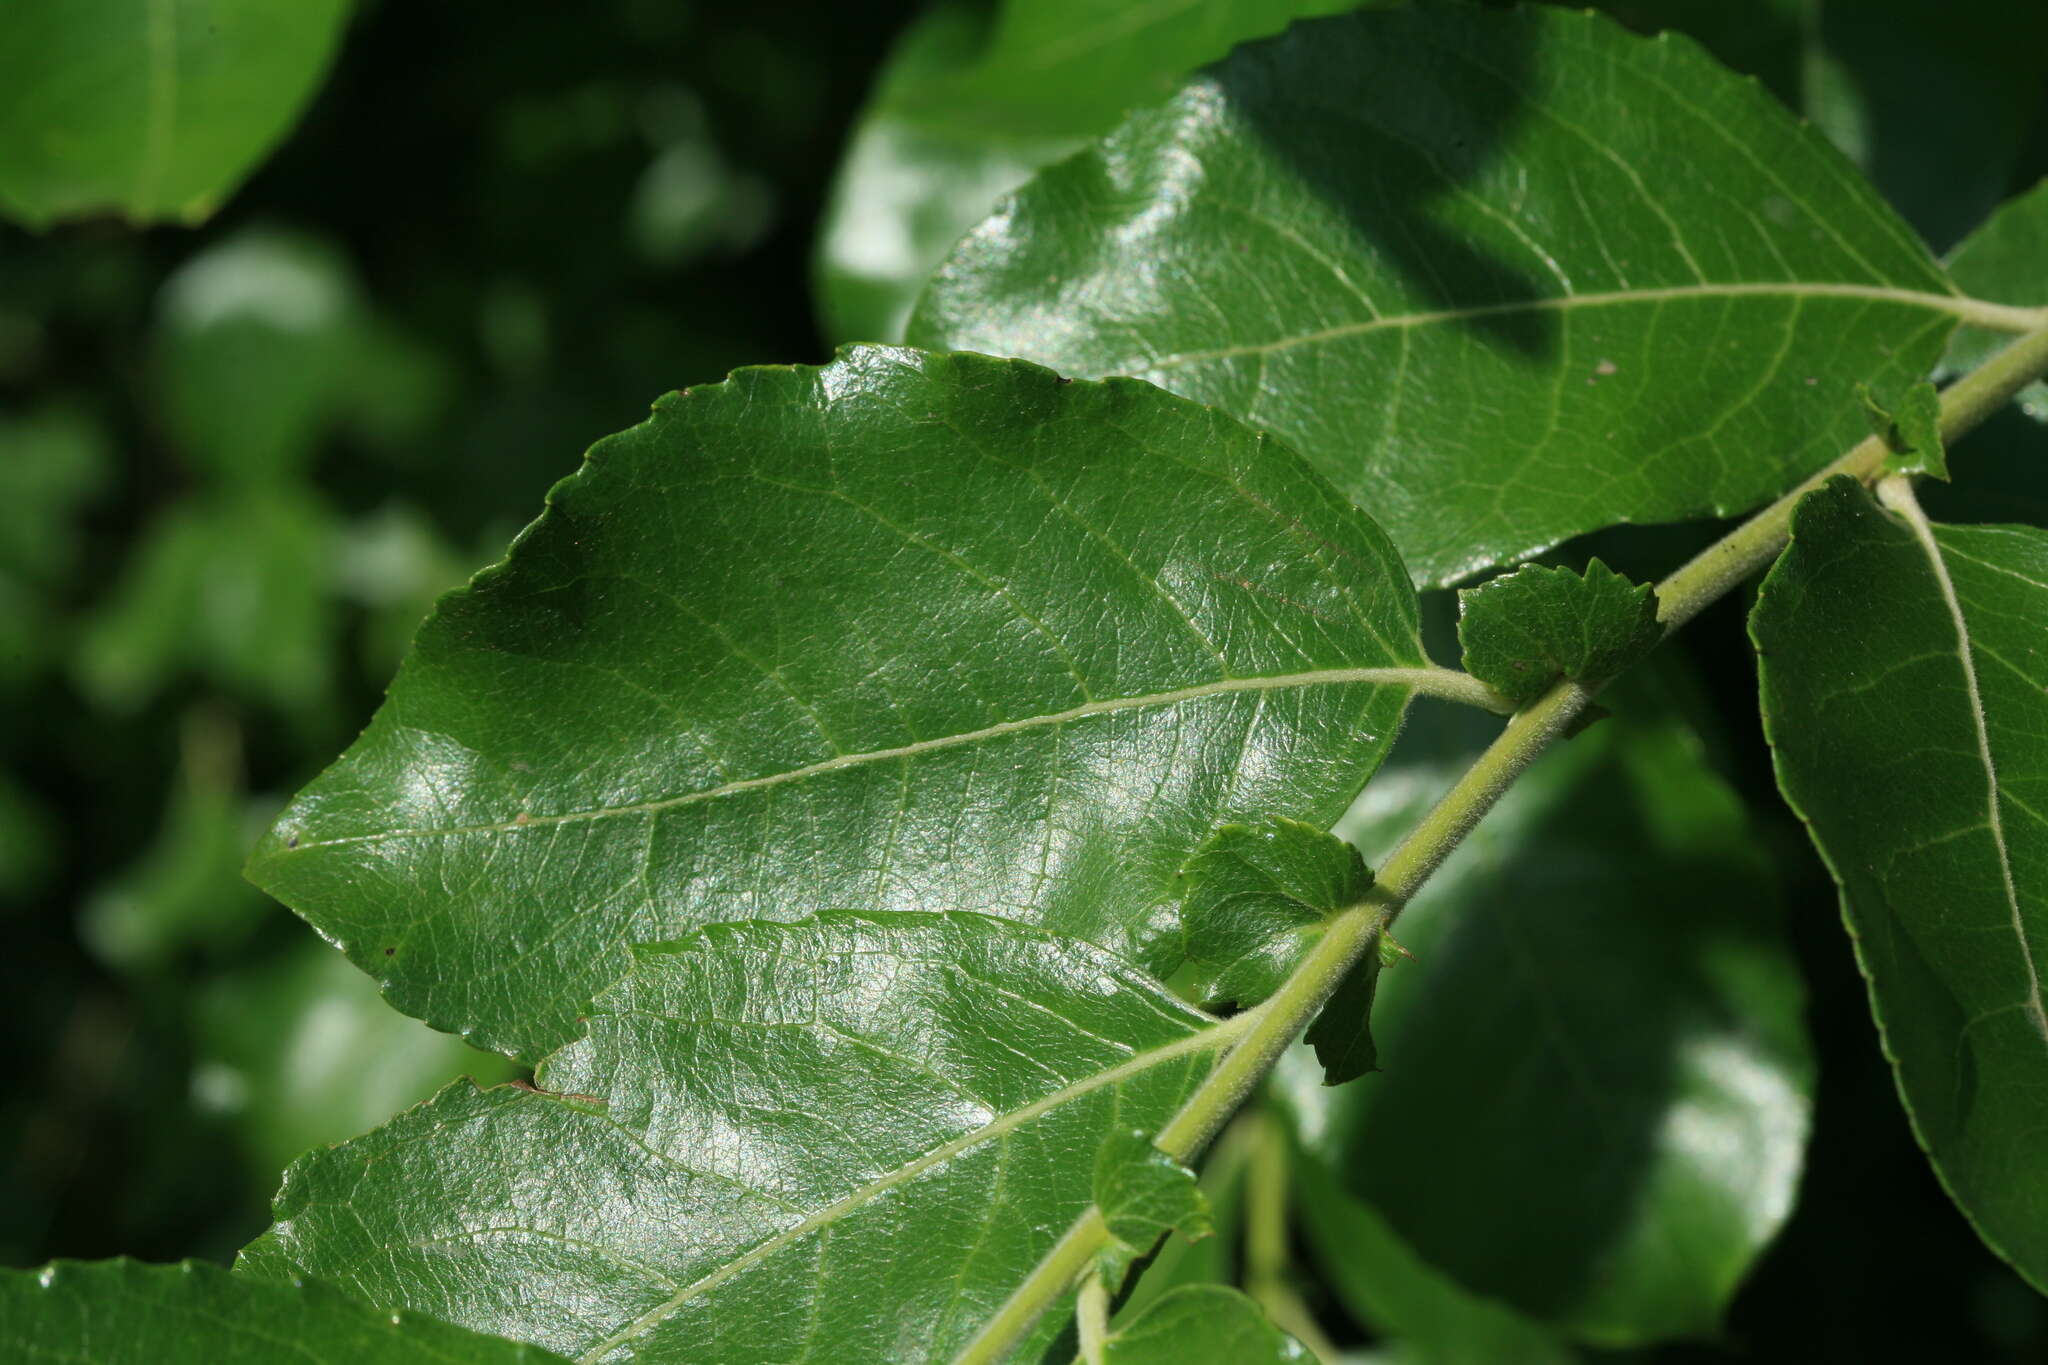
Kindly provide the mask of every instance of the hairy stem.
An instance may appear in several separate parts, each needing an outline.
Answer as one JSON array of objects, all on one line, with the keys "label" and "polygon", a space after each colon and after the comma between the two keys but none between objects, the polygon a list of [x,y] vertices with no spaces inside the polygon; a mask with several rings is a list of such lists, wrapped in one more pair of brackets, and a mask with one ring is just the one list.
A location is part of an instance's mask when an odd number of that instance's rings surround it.
[{"label": "hairy stem", "polygon": [[[1658,586],[1659,618],[1669,633],[1681,627],[1708,605],[1770,562],[1786,544],[1793,508],[1807,494],[1836,475],[1848,475],[1868,484],[1880,473],[1890,448],[1882,438],[1872,435],[1700,553]],[[1942,392],[1940,425],[1943,441],[1952,442],[2004,407],[2023,387],[2048,373],[2048,325],[2019,339]]]},{"label": "hairy stem", "polygon": [[1099,1275],[1091,1275],[1085,1280],[1080,1292],[1077,1307],[1077,1323],[1081,1358],[1085,1365],[1105,1365],[1109,1304],[1107,1291]]},{"label": "hairy stem", "polygon": [[[1388,856],[1368,898],[1334,916],[1324,933],[1279,989],[1253,1012],[1257,1017],[1155,1139],[1157,1147],[1187,1162],[1212,1138],[1322,1007],[1351,967],[1522,771],[1585,711],[1593,691],[1567,679],[1509,719],[1502,732]],[[1787,542],[1792,510],[1801,498],[1837,474],[1872,482],[1882,471],[1889,446],[1872,436],[1730,532],[1658,585],[1659,615],[1668,635],[1771,561]],[[1041,1310],[1069,1290],[1107,1233],[1099,1215],[1092,1207],[1082,1215],[956,1359],[956,1365],[987,1365],[1000,1359]],[[1941,394],[1942,439],[1954,441],[1998,411],[2029,383],[2048,375],[2048,324],[2026,334]]]}]

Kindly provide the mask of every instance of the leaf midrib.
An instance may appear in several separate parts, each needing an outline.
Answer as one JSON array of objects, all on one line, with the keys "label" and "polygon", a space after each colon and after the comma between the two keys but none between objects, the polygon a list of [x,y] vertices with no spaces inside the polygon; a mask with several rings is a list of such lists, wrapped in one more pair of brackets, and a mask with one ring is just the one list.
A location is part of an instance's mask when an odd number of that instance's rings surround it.
[{"label": "leaf midrib", "polygon": [[[786,784],[842,769],[912,757],[1107,714],[1169,705],[1216,696],[1363,683],[1390,686],[1418,686],[1434,678],[1440,670],[1423,667],[1369,667],[1319,670],[1252,678],[1229,678],[1156,693],[1087,702],[1064,710],[1000,722],[981,728],[880,749],[840,755],[806,765],[644,802],[541,815],[523,815],[509,820],[468,825],[384,830],[323,840],[307,840],[276,850],[279,857],[337,847],[379,843],[391,840],[482,833],[508,833],[608,818],[649,814],[744,792]],[[1371,742],[1377,736],[1361,736],[1361,742]]]},{"label": "leaf midrib", "polygon": [[1578,293],[1404,314],[1390,314],[1272,340],[1125,361],[1108,372],[1137,375],[1241,356],[1263,355],[1393,329],[1404,329],[1533,312],[1557,312],[1699,298],[1781,297],[1798,300],[1819,296],[1903,304],[1946,314],[1980,326],[2010,331],[2041,323],[2040,310],[2023,309],[1957,294],[1944,294],[1882,286],[1839,283],[1737,282]]},{"label": "leaf midrib", "polygon": [[1000,1138],[1051,1111],[1109,1085],[1186,1056],[1223,1047],[1251,1027],[1261,1014],[1256,1008],[1192,1032],[1171,1043],[1140,1053],[1070,1084],[939,1145],[845,1195],[679,1289],[673,1295],[577,1356],[575,1365],[592,1365],[616,1348],[645,1334],[690,1301],[812,1231],[830,1226],[889,1190],[972,1148]]},{"label": "leaf midrib", "polygon": [[[2019,898],[2004,827],[2001,792],[1974,660],[1971,634],[1942,551],[1927,518],[1907,486],[1887,483],[1879,492],[1886,505],[1900,515],[1928,562],[1957,636],[1957,653],[1963,677],[1980,760],[1987,782],[1987,827],[1993,839],[2004,894],[2027,983],[2027,995],[2022,1004],[2044,1046],[2048,1046],[2048,1008],[2044,1008],[2042,987]],[[1894,487],[1907,490],[1901,496],[1887,496]]]}]

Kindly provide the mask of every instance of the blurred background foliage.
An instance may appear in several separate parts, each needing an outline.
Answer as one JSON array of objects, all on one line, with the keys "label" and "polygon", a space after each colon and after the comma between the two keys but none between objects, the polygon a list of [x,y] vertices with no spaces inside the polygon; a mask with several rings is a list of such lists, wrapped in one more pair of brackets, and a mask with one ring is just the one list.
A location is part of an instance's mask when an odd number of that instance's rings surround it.
[{"label": "blurred background foliage", "polygon": [[[750,363],[818,361],[833,340],[892,336],[922,272],[1007,189],[1243,37],[1337,4],[1186,5],[1126,64],[1058,59],[1047,48],[1101,7],[1060,0],[944,4],[613,0],[577,5],[358,2],[332,19],[333,64],[279,148],[223,200],[177,185],[114,206],[191,223],[138,228],[114,213],[65,214],[50,206],[103,192],[36,166],[0,231],[0,909],[9,933],[0,982],[17,1071],[0,1098],[0,1259],[17,1266],[60,1256],[225,1257],[262,1228],[279,1169],[301,1150],[363,1131],[458,1074],[509,1079],[511,1066],[388,1010],[366,979],[238,875],[267,817],[362,726],[432,598],[493,558],[593,439],[636,422],[658,394]],[[1827,880],[1771,788],[1738,602],[1703,618],[1662,673],[1751,811],[1788,907],[1821,1065],[1815,1139],[1794,1220],[1741,1296],[1723,1342],[1649,1351],[1660,1360],[2048,1359],[2048,1308],[1980,1246],[1936,1185],[1894,1099]],[[2048,168],[2048,6],[1908,0],[1618,0],[1606,7],[1636,27],[1684,29],[1807,115],[1858,161],[1939,252]],[[1350,1285],[1331,1239],[1387,1236],[1368,1209],[1314,1188],[1300,1256],[1291,1290],[1347,1342],[1365,1338],[1382,1285]],[[1646,577],[1710,534],[1693,528],[1610,532],[1589,550]],[[1251,1127],[1219,1147],[1208,1178],[1219,1192],[1285,1180]],[[0,31],[0,123],[31,116],[24,65],[48,55]],[[1978,511],[2048,500],[2035,477],[1980,487]],[[1227,1237],[1165,1269],[1185,1278],[1234,1274]],[[1471,1359],[1572,1357],[1478,1334]],[[1977,448],[2040,442],[2040,430],[2013,416]],[[1479,1312],[1416,1282],[1417,1311]],[[311,82],[322,52],[294,55]]]}]

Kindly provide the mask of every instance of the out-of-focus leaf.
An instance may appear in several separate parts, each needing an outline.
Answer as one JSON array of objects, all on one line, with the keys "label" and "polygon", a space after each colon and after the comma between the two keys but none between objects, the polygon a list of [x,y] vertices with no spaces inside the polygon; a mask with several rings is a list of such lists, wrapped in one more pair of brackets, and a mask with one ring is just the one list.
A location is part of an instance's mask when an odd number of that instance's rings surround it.
[{"label": "out-of-focus leaf", "polygon": [[1295,25],[1284,37],[1242,47],[1163,106],[1135,113],[1094,149],[1046,170],[965,238],[931,282],[908,332],[915,342],[1033,358],[1075,375],[1132,374],[1218,406],[1282,437],[1383,522],[1421,582],[1444,584],[1604,525],[1737,512],[1775,495],[1862,435],[1855,385],[1897,388],[1928,373],[1953,327],[1957,300],[1928,252],[1833,148],[1752,83],[1730,75],[1684,38],[1639,39],[1598,15],[1421,4]]},{"label": "out-of-focus leaf", "polygon": [[37,1270],[0,1270],[0,1349],[9,1360],[57,1365],[247,1365],[288,1361],[309,1365],[563,1365],[561,1358],[541,1349],[457,1328],[418,1314],[396,1313],[352,1300],[318,1282],[297,1277],[286,1283],[261,1282],[200,1261],[156,1266],[126,1260],[55,1263]]},{"label": "out-of-focus leaf", "polygon": [[110,463],[105,432],[75,406],[50,405],[19,416],[0,416],[0,689],[18,685],[40,672],[57,655],[60,630],[51,613],[51,595],[69,575],[78,556],[77,512],[104,485]]},{"label": "out-of-focus leaf", "polygon": [[0,417],[0,571],[43,586],[68,574],[76,556],[75,514],[105,484],[110,463],[105,433],[93,420],[73,407],[51,406],[16,417]]},{"label": "out-of-focus leaf", "polygon": [[126,568],[112,598],[86,628],[77,663],[80,682],[98,704],[117,710],[134,710],[182,672],[199,675],[234,693],[272,703],[288,713],[302,713],[329,694],[334,607],[329,592],[334,530],[328,511],[297,488],[282,487],[177,505],[157,522]]},{"label": "out-of-focus leaf", "polygon": [[[1959,287],[1978,296],[2017,306],[2048,307],[2048,180],[2008,202],[1959,244],[1947,257],[1946,267]],[[2008,336],[1967,325],[1957,331],[1943,362],[1944,369],[1958,374],[1974,368],[2011,341]],[[2023,389],[2017,405],[2035,420],[2048,423],[2048,384],[2036,382]]]},{"label": "out-of-focus leaf", "polygon": [[1613,678],[1653,648],[1663,637],[1652,587],[1634,584],[1595,558],[1583,570],[1532,565],[1460,593],[1459,633],[1465,670],[1520,705],[1532,701],[1562,677],[1596,686]]},{"label": "out-of-focus leaf", "polygon": [[1236,1289],[1220,1285],[1191,1285],[1175,1289],[1116,1327],[1104,1341],[1104,1365],[1311,1365],[1314,1359],[1297,1341],[1272,1323],[1254,1301]]},{"label": "out-of-focus leaf", "polygon": [[374,984],[329,947],[308,935],[283,955],[267,957],[209,979],[195,999],[197,1060],[192,1075],[193,1100],[204,1110],[231,1116],[246,1145],[247,1162],[266,1196],[276,1188],[276,1173],[304,1152],[363,1133],[461,1075],[486,1085],[512,1080],[516,1071],[503,1057],[478,1051],[392,1010],[379,996]]},{"label": "out-of-focus leaf", "polygon": [[[1398,931],[1417,959],[1383,975],[1375,1020],[1383,1072],[1336,1090],[1296,1082],[1287,1088],[1303,1144],[1436,1274],[1591,1343],[1618,1345],[1713,1332],[1742,1275],[1790,1212],[1806,1135],[1812,1074],[1796,968],[1780,937],[1765,863],[1736,797],[1709,772],[1691,735],[1670,722],[1635,718],[1624,700],[1617,715],[1536,762],[1402,916]],[[1424,811],[1462,766],[1393,764],[1339,829],[1367,850],[1384,847]],[[1433,1329],[1421,1303],[1408,1319],[1391,1297],[1372,1311],[1416,1336]],[[1349,1251],[1358,1275],[1376,1275],[1370,1235]]]},{"label": "out-of-focus leaf", "polygon": [[1759,658],[1764,719],[1782,787],[1841,886],[1843,909],[1908,1113],[1942,1180],[1984,1239],[2037,1286],[2048,1290],[2048,1165],[2039,1158],[2048,1120],[2048,1020],[2041,981],[2048,968],[2048,605],[2048,531],[2021,527],[1931,526],[1915,510],[1891,517],[1855,482],[1840,478],[1803,500],[1794,516],[1792,544],[1766,579],[1750,623]]},{"label": "out-of-focus leaf", "polygon": [[[1473,1292],[1417,1255],[1371,1204],[1348,1192],[1324,1158],[1302,1155],[1291,1172],[1298,1191],[1296,1208],[1318,1264],[1339,1301],[1357,1318],[1397,1343],[1397,1359],[1405,1365],[1568,1365],[1579,1356],[1557,1333],[1498,1301]],[[1325,1087],[1322,1065],[1303,1049],[1293,1050],[1281,1061],[1274,1088],[1298,1132],[1312,1142],[1321,1138],[1326,1108],[1344,1102]]]},{"label": "out-of-focus leaf", "polygon": [[0,770],[0,906],[28,895],[43,885],[56,862],[56,835],[49,812],[29,793]]},{"label": "out-of-focus leaf", "polygon": [[244,787],[239,737],[226,717],[201,708],[185,718],[180,775],[170,793],[161,828],[141,857],[92,895],[84,910],[80,933],[105,963],[127,971],[146,971],[164,966],[175,954],[191,948],[218,960],[240,944],[271,903],[239,876],[248,848],[275,812],[275,802],[252,802]]},{"label": "out-of-focus leaf", "polygon": [[423,514],[408,506],[394,502],[362,518],[345,529],[336,550],[334,568],[337,593],[368,609],[370,616],[364,640],[365,667],[373,677],[387,677],[396,668],[438,596],[459,584],[477,564],[459,553]]},{"label": "out-of-focus leaf", "polygon": [[0,210],[32,227],[95,213],[119,213],[136,223],[203,220],[286,134],[310,97],[333,54],[350,6],[342,0],[17,0],[10,0],[5,43],[0,43]]},{"label": "out-of-focus leaf", "polygon": [[827,330],[842,340],[899,341],[919,288],[956,240],[1034,172],[1112,128],[1127,110],[1166,97],[1183,74],[1222,56],[1238,42],[1276,32],[1294,18],[1353,9],[1360,0],[1196,0],[1167,7],[1105,6],[1089,0],[1004,0],[993,8],[944,0],[903,36],[851,143],[828,209],[818,273]]},{"label": "out-of-focus leaf", "polygon": [[1226,417],[1139,383],[1074,384],[1022,362],[856,347],[827,368],[756,369],[660,402],[651,421],[600,444],[503,563],[444,600],[365,737],[286,811],[250,871],[381,979],[400,1009],[532,1060],[575,1035],[582,1004],[627,968],[626,947],[729,918],[791,918],[845,905],[986,911],[1117,946],[1163,974],[1179,965],[1176,871],[1216,825],[1277,810],[1312,823],[1333,820],[1379,762],[1411,693],[1398,674],[1423,662],[1407,578],[1379,530],[1286,451]]},{"label": "out-of-focus leaf", "polygon": [[2031,136],[2037,136],[2048,116],[2048,6],[1977,0],[1932,5],[1923,0],[1856,0],[1852,3],[1805,0],[1802,111],[1863,170],[1883,196],[1937,249],[1944,249],[1970,231],[2008,194]]},{"label": "out-of-focus leaf", "polygon": [[301,1160],[288,1172],[273,1230],[245,1251],[241,1268],[265,1279],[313,1273],[375,1303],[407,1307],[588,1357],[719,1365],[790,1359],[947,1361],[1093,1199],[1091,1156],[1113,1131],[1159,1128],[1206,1073],[1230,1031],[1094,946],[977,915],[839,913],[794,923],[715,924],[679,942],[637,947],[634,970],[591,1007],[587,1035],[542,1066],[534,1090],[456,1086],[369,1136]]},{"label": "out-of-focus leaf", "polygon": [[304,466],[323,432],[359,401],[356,381],[372,340],[365,308],[349,265],[334,247],[302,236],[260,231],[241,234],[201,251],[169,277],[160,293],[156,346],[164,417],[184,457],[216,478],[241,483],[265,483],[291,477]]}]

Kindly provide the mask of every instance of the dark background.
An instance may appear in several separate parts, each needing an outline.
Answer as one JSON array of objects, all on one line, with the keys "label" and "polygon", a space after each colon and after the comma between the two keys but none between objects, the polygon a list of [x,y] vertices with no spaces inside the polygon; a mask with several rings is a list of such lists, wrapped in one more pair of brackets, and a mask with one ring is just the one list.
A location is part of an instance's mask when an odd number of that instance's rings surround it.
[{"label": "dark background", "polygon": [[[852,122],[909,3],[362,3],[331,77],[284,148],[203,228],[145,230],[95,221],[37,236],[0,226],[0,503],[39,545],[0,585],[0,813],[0,1007],[17,1062],[0,1097],[0,1261],[19,1266],[58,1256],[226,1257],[261,1228],[278,1169],[299,1149],[359,1132],[458,1073],[509,1076],[503,1065],[397,1018],[303,926],[238,881],[239,860],[266,816],[364,723],[426,603],[493,557],[594,439],[638,421],[655,395],[749,363],[821,360],[809,266],[821,201]],[[1827,881],[1771,787],[1738,601],[1688,631],[1682,653],[1706,680],[1728,769],[1772,824],[1822,1066],[1814,1142],[1798,1212],[1737,1303],[1725,1342],[1650,1353],[1666,1361],[2048,1360],[2048,1305],[1983,1250],[1936,1184],[1898,1108]],[[307,407],[298,463],[252,477],[196,443],[164,398],[179,366],[228,363],[184,353],[159,291],[181,266],[253,240],[326,264],[353,291],[350,384]],[[1939,250],[2048,167],[2048,124],[2007,118],[1996,160],[1943,155],[1944,130],[1886,104],[1895,82],[2026,89],[2027,73],[1999,5],[1941,7],[1942,43],[1904,52],[1890,29],[1912,6],[1896,0],[1835,11],[1836,80],[1866,89],[1872,175]],[[1685,26],[1827,124],[1826,92],[1792,46],[1812,34],[1790,4],[1614,4],[1630,22]],[[1604,539],[1603,555],[1662,568],[1703,531]],[[289,508],[332,555],[246,533],[256,505]],[[298,644],[222,665],[203,646],[221,619],[243,635]],[[23,454],[62,447],[67,486],[23,495]],[[1340,1338],[1362,1337],[1328,1299],[1317,1299]]]}]

